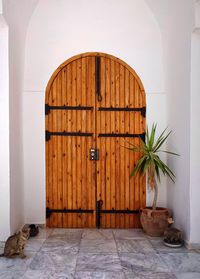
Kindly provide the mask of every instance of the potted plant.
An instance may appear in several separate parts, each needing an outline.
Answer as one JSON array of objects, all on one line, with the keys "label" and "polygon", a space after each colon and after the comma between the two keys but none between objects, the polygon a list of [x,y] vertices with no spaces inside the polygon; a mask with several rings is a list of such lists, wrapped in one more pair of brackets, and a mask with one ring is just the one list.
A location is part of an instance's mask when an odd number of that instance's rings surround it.
[{"label": "potted plant", "polygon": [[125,147],[134,152],[137,152],[141,155],[138,161],[134,167],[132,171],[131,176],[138,174],[143,175],[147,174],[147,179],[148,187],[150,191],[154,191],[154,195],[152,207],[148,207],[141,209],[141,214],[140,218],[143,229],[148,235],[155,236],[159,236],[163,235],[165,230],[168,226],[168,218],[170,217],[170,213],[168,209],[164,208],[157,207],[158,187],[158,180],[160,183],[160,173],[162,173],[170,178],[174,183],[175,175],[171,170],[162,160],[159,156],[159,153],[163,152],[172,155],[179,155],[175,153],[161,149],[166,140],[171,133],[171,131],[167,133],[167,127],[156,140],[156,129],[157,125],[153,124],[150,132],[146,129],[146,142],[141,139],[141,143],[138,147],[129,143],[131,147]]}]

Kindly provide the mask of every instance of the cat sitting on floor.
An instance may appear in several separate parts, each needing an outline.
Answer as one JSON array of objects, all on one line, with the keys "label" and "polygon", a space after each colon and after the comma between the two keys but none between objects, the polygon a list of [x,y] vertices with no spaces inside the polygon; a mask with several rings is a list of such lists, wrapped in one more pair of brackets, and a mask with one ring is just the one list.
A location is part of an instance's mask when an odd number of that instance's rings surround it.
[{"label": "cat sitting on floor", "polygon": [[23,258],[27,257],[24,255],[24,248],[28,238],[29,238],[29,234],[30,230],[29,228],[26,228],[13,235],[8,238],[5,244],[4,251],[4,253],[0,255],[0,257],[14,258],[15,257],[18,255],[21,257],[19,258]]}]

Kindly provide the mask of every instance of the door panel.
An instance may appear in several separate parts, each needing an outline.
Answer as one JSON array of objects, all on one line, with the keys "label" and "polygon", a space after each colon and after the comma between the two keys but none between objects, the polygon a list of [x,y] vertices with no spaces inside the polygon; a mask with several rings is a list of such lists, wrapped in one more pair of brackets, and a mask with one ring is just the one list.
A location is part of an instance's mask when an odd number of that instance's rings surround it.
[{"label": "door panel", "polygon": [[[99,53],[88,53],[71,58],[60,66],[55,72],[49,82],[46,91],[46,183],[47,209],[47,227],[94,227],[98,225],[104,228],[119,228],[140,227],[139,214],[135,212],[145,205],[146,192],[145,177],[136,176],[130,179],[131,170],[140,155],[135,154],[123,147],[130,144],[140,145],[139,137],[144,136],[145,126],[145,93],[141,82],[137,75],[127,64],[112,56]],[[95,148],[99,150],[99,161],[90,160],[90,148]],[[98,204],[103,205],[98,208]]]},{"label": "door panel", "polygon": [[[136,210],[145,205],[145,181],[137,176],[133,178],[130,178],[131,169],[138,158],[138,155],[132,153],[123,147],[129,145],[129,143],[137,145],[140,144],[140,140],[136,137],[127,138],[122,135],[139,134],[144,133],[145,127],[145,120],[140,111],[126,111],[127,108],[141,108],[145,105],[138,84],[127,68],[119,63],[108,58],[101,58],[101,91],[102,101],[97,103],[97,146],[100,151],[100,159],[97,163],[97,177],[98,175],[97,200],[103,200],[102,210]],[[120,228],[139,227],[139,215],[131,214],[127,214],[101,213],[101,226],[105,228],[116,227]],[[118,133],[122,136],[117,137]]]},{"label": "door panel", "polygon": [[[94,133],[95,129],[95,112],[94,108],[95,102],[95,57],[89,57],[74,61],[63,68],[55,78],[52,84],[48,99],[48,105],[53,107],[46,116],[46,131],[57,133],[90,133],[91,136],[67,135],[52,135],[46,143],[46,172],[47,194],[47,207],[51,209],[86,210],[93,210],[94,213],[52,213],[46,224],[51,227],[95,227],[95,174],[96,170],[95,162],[90,161],[89,156],[89,149],[95,145],[95,137]],[[63,107],[57,109],[54,107]]]}]

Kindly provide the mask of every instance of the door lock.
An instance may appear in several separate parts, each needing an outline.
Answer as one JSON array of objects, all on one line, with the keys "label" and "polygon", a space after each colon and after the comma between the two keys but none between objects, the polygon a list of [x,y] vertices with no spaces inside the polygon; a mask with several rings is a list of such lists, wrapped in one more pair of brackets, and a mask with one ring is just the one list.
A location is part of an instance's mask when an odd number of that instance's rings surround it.
[{"label": "door lock", "polygon": [[96,160],[99,160],[99,150],[97,149],[91,148],[90,151],[90,160],[94,160],[92,161]]}]

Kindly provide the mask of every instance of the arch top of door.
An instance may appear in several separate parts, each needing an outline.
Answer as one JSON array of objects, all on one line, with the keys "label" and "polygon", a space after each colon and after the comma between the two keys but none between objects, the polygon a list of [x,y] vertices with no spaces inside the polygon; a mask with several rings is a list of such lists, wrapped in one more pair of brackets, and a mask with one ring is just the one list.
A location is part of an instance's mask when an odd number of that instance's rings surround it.
[{"label": "arch top of door", "polygon": [[80,54],[71,57],[61,64],[53,73],[47,85],[46,90],[46,99],[48,96],[48,94],[51,88],[51,86],[53,82],[61,70],[66,66],[72,62],[81,58],[94,56],[98,56],[108,58],[122,65],[128,70],[129,70],[136,80],[140,88],[142,94],[146,93],[145,92],[144,87],[140,78],[137,74],[134,69],[130,67],[127,63],[120,59],[110,54],[108,54],[100,52],[88,52]]}]

